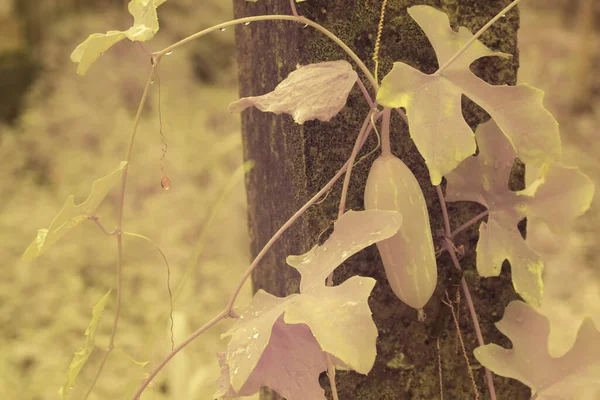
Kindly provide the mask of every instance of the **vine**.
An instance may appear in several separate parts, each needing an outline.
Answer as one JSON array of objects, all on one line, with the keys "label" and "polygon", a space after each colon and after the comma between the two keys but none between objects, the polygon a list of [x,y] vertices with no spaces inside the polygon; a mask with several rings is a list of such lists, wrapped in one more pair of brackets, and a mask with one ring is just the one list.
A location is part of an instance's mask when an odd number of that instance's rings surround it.
[{"label": "vine", "polygon": [[[473,354],[484,367],[490,398],[497,399],[491,372],[520,380],[532,389],[533,398],[600,389],[591,374],[600,366],[600,333],[590,320],[584,320],[574,347],[562,358],[552,360],[542,342],[549,332],[547,320],[534,310],[542,301],[542,261],[519,234],[516,225],[524,216],[544,219],[553,230],[560,231],[588,209],[595,190],[590,180],[576,168],[560,163],[561,145],[556,121],[542,105],[543,92],[529,86],[492,86],[471,73],[468,66],[476,59],[489,56],[509,57],[491,50],[477,40],[484,31],[521,1],[515,0],[474,35],[464,28],[453,32],[445,14],[429,6],[413,6],[407,10],[433,44],[441,67],[430,76],[400,62],[378,84],[378,53],[386,4],[383,0],[374,59],[374,75],[347,45],[324,27],[298,14],[294,0],[290,2],[292,15],[266,15],[237,19],[212,26],[150,55],[152,67],[139,104],[124,161],[114,171],[93,183],[88,199],[76,206],[71,195],[48,229],[41,229],[22,258],[34,259],[85,219],[93,221],[104,234],[117,238],[117,274],[116,307],[110,341],[87,395],[100,377],[115,343],[122,301],[123,234],[147,240],[159,250],[167,266],[172,350],[147,376],[132,397],[137,400],[165,365],[191,342],[224,319],[233,318],[237,323],[223,336],[231,336],[226,354],[219,355],[222,371],[216,395],[228,398],[252,394],[265,385],[289,399],[324,399],[324,391],[318,384],[318,374],[327,370],[334,400],[338,398],[334,369],[349,369],[367,375],[375,362],[377,330],[367,301],[375,283],[374,279],[355,276],[333,287],[333,273],[345,260],[370,245],[377,244],[391,288],[399,299],[417,311],[418,318],[424,318],[422,308],[430,300],[437,283],[437,265],[427,209],[419,184],[409,168],[392,153],[390,141],[390,115],[394,108],[409,125],[412,139],[425,160],[441,206],[444,221],[443,246],[457,271],[461,268],[454,239],[457,234],[480,222],[476,264],[480,276],[498,276],[503,260],[511,262],[513,285],[525,302],[511,302],[497,327],[513,341],[513,350],[506,350],[485,343],[467,281],[461,276],[460,285],[479,345]],[[223,310],[175,347],[172,306],[186,278],[171,295],[169,263],[161,250],[147,236],[122,231],[123,209],[130,160],[141,115],[163,56],[205,35],[235,25],[274,20],[305,24],[317,30],[343,49],[365,75],[376,95],[375,101],[350,64],[345,61],[322,62],[297,68],[269,94],[244,98],[230,105],[230,110],[240,112],[252,106],[266,112],[290,114],[299,125],[308,120],[330,121],[345,105],[350,90],[357,83],[370,107],[347,161],[329,182],[281,226],[248,267]],[[289,256],[286,262],[301,274],[300,291],[282,299],[260,290],[240,315],[232,310],[244,283],[281,235],[344,175],[344,182],[333,234],[303,255]],[[79,64],[77,73],[85,74],[95,60],[117,42],[124,39],[140,42],[150,40],[158,30],[157,8],[167,0],[132,0],[128,7],[135,21],[131,29],[92,35],[73,51],[71,59]],[[381,156],[372,163],[365,189],[365,211],[346,210],[346,199],[353,166],[363,145],[381,119]],[[94,306],[92,322],[86,331],[86,345],[75,354],[60,394],[65,398],[94,347],[94,333],[110,291]],[[510,169],[517,158],[529,164],[542,166],[538,179],[520,192],[508,191]],[[473,201],[488,209],[452,231],[446,203],[450,201]],[[120,182],[119,207],[116,229],[107,231],[95,211],[111,189]],[[474,135],[463,118],[459,101],[464,93],[489,113],[493,120],[479,126]],[[459,290],[454,304],[445,292],[475,392],[479,396],[462,338],[456,310],[461,297]],[[163,189],[171,185],[164,172],[166,146],[159,112],[162,149],[161,165]],[[438,339],[437,346],[440,395],[443,399],[442,373]],[[533,372],[530,357],[545,374]],[[442,176],[447,180],[446,194],[441,187]],[[552,204],[558,200],[564,206],[558,211]]]}]

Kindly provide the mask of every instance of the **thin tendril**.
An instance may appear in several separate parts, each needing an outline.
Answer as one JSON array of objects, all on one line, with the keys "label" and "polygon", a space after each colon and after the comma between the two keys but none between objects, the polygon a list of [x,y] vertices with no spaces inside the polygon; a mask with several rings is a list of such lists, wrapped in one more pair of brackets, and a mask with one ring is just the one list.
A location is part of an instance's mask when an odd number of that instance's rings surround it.
[{"label": "thin tendril", "polygon": [[379,24],[378,25],[378,29],[374,52],[372,59],[375,63],[374,70],[374,77],[377,82],[379,82],[378,77],[379,52],[382,33],[384,23],[386,4],[387,6],[387,0],[383,0],[382,5]]}]

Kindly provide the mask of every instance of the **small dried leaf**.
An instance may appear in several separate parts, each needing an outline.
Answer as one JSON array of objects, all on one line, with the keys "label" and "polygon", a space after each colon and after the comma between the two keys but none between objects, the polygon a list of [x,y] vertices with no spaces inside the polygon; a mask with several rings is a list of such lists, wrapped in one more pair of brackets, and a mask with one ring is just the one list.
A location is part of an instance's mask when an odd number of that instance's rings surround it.
[{"label": "small dried leaf", "polygon": [[357,80],[358,76],[349,63],[340,59],[339,61],[325,62],[302,66],[294,71],[271,92],[261,96],[243,98],[229,105],[229,112],[240,112],[251,106],[255,106],[262,111],[272,112],[276,114],[286,113],[292,115],[296,123],[301,124],[308,120],[317,119],[324,121],[328,121],[340,111],[345,105],[350,91]]},{"label": "small dried leaf", "polygon": [[490,344],[476,348],[474,354],[477,360],[496,374],[518,380],[531,388],[539,400],[564,400],[569,399],[588,400],[597,399],[600,394],[600,334],[590,317],[584,320],[578,332],[576,341],[571,349],[561,357],[555,359],[549,355],[548,342],[550,327],[548,319],[523,302],[513,301],[507,307],[501,321],[496,324],[497,328],[510,339],[513,345],[512,349],[505,349],[494,344]]}]

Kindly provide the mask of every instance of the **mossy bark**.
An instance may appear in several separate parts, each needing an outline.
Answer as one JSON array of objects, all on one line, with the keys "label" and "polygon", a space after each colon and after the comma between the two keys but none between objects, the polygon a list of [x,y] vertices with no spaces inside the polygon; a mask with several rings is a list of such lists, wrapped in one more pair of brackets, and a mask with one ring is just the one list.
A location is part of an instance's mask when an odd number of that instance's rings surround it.
[{"label": "mossy bark", "polygon": [[[463,356],[457,348],[456,330],[448,308],[442,301],[445,291],[455,295],[459,277],[447,254],[438,257],[439,282],[433,297],[424,309],[427,316],[424,322],[418,322],[416,311],[399,301],[389,287],[375,246],[353,257],[335,272],[335,282],[339,283],[356,274],[375,278],[377,282],[369,301],[379,332],[376,363],[368,376],[339,371],[337,378],[338,391],[341,399],[432,399],[440,397],[437,342],[439,336],[444,396],[448,399],[474,398],[474,391]],[[294,123],[291,116],[263,113],[253,108],[242,113],[244,156],[257,162],[247,179],[248,213],[252,255],[256,255],[276,230],[335,174],[349,156],[356,136],[369,107],[355,86],[344,110],[328,123],[310,121],[301,126]],[[240,96],[260,95],[270,91],[298,65],[341,59],[352,60],[330,40],[313,29],[291,22],[258,22],[236,28],[240,86]],[[379,76],[384,76],[396,61],[403,61],[427,73],[433,73],[438,67],[434,51],[422,31],[407,13],[406,8],[416,4],[429,4],[447,13],[454,28],[462,25],[476,31],[505,6],[510,1],[464,0],[436,0],[426,1],[390,0],[387,7],[380,52]],[[320,234],[330,228],[336,217],[341,187],[339,182],[324,201],[311,208],[276,244],[253,274],[254,290],[263,289],[277,296],[285,296],[298,290],[299,274],[285,263],[286,255],[304,253],[318,242]],[[297,4],[299,13],[325,26],[345,42],[373,69],[372,57],[380,14],[381,1],[311,0]],[[471,227],[456,238],[457,245],[464,245],[465,255],[461,262],[477,311],[485,340],[503,345],[511,345],[494,327],[509,302],[517,297],[512,286],[509,268],[504,267],[500,278],[478,278],[475,268],[476,227]],[[471,67],[476,74],[493,84],[515,84],[518,65],[517,38],[519,15],[515,8],[482,36],[481,40],[492,49],[513,54],[512,59],[487,58],[478,61]],[[392,115],[392,151],[404,161],[417,177],[426,198],[433,234],[442,231],[442,214],[435,188],[431,186],[427,168],[409,136],[406,126],[397,115]],[[460,327],[481,398],[489,398],[483,370],[471,354],[477,342],[464,301],[460,305]],[[291,14],[289,1],[261,0],[255,3],[235,0],[235,18],[265,14]],[[376,154],[354,168],[346,208],[357,210],[363,209],[363,191],[371,160],[375,158]],[[493,377],[499,399],[529,399],[529,390],[516,381]],[[452,226],[456,227],[483,210],[474,203],[449,204]],[[472,129],[489,117],[465,97],[463,112]],[[320,381],[330,399],[329,382],[324,373]],[[373,149],[376,142],[373,134],[363,152]],[[514,174],[516,186],[523,180],[523,169]],[[262,399],[278,399],[277,395],[264,390]]]}]

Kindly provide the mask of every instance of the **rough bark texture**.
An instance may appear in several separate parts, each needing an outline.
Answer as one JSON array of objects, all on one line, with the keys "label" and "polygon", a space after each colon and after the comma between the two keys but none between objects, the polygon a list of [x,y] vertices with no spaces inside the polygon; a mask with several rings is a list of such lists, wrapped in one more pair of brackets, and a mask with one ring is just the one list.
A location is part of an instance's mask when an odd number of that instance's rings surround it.
[{"label": "rough bark texture", "polygon": [[[389,287],[376,248],[372,246],[352,258],[335,272],[335,282],[339,283],[356,274],[375,278],[377,282],[369,301],[379,333],[376,363],[368,376],[339,371],[337,378],[340,399],[431,399],[440,397],[436,343],[439,336],[444,398],[449,399],[475,398],[463,356],[457,349],[457,333],[448,308],[442,301],[445,290],[455,296],[459,277],[447,254],[438,258],[439,283],[433,297],[425,308],[427,319],[419,323],[416,311],[399,301]],[[293,123],[292,116],[263,113],[253,108],[242,114],[245,158],[256,160],[256,166],[248,176],[247,186],[252,255],[256,255],[275,231],[304,203],[330,179],[350,155],[352,146],[368,107],[356,87],[352,92],[345,109],[328,123],[310,121],[301,126]],[[258,22],[236,28],[241,96],[259,95],[270,91],[299,64],[341,59],[352,61],[332,41],[310,28],[291,22]],[[403,61],[427,73],[433,73],[438,67],[434,52],[423,32],[407,13],[405,8],[418,4],[429,4],[447,13],[454,28],[464,24],[474,33],[510,1],[466,0],[437,0],[424,1],[388,0],[380,53],[379,77],[391,70],[393,61]],[[254,290],[263,289],[279,297],[298,291],[299,274],[285,263],[286,255],[304,253],[319,240],[319,235],[331,227],[336,217],[341,187],[339,182],[323,203],[311,208],[301,220],[293,226],[273,248],[253,275]],[[372,57],[381,7],[380,1],[348,0],[311,0],[297,4],[299,13],[326,27],[348,44],[373,69]],[[464,245],[466,254],[461,262],[475,305],[486,341],[509,346],[509,341],[496,330],[493,324],[499,320],[506,305],[517,297],[512,287],[509,268],[505,265],[500,278],[478,278],[475,268],[476,226],[457,236],[456,243]],[[518,11],[514,9],[482,36],[481,40],[492,49],[516,55],[510,60],[490,58],[477,61],[471,69],[492,84],[515,84],[518,61],[517,47]],[[406,126],[396,114],[392,116],[392,150],[409,166],[418,180],[426,197],[433,233],[443,230],[441,209],[435,190],[430,184],[427,168],[409,136]],[[460,305],[460,326],[481,397],[489,398],[483,370],[472,355],[472,350],[478,345],[464,301]],[[235,0],[235,18],[264,14],[291,14],[289,2],[282,0],[261,0],[255,3]],[[371,162],[377,153],[354,168],[347,204],[348,209],[363,210],[363,190]],[[516,381],[494,377],[498,399],[529,399],[529,390]],[[474,203],[449,204],[452,228],[457,227],[483,209]],[[464,116],[473,129],[487,118],[486,113],[464,98]],[[523,168],[515,170],[513,187],[520,186]],[[330,399],[329,382],[324,373],[320,381]],[[262,399],[279,399],[277,395],[264,390]],[[373,149],[376,143],[372,136],[363,152]]]}]

